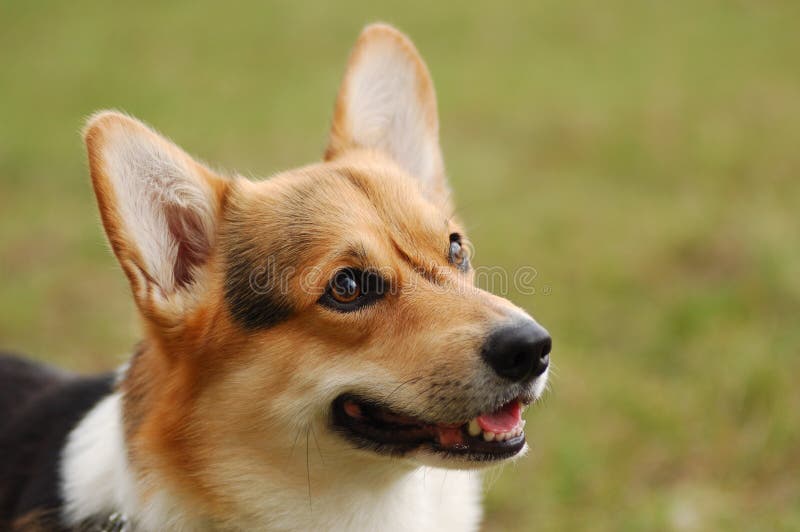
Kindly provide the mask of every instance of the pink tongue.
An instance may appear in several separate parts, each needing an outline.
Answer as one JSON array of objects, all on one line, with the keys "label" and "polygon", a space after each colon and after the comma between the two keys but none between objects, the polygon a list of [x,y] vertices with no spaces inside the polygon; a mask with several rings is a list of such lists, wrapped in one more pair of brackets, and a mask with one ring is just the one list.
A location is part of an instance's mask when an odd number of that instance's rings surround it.
[{"label": "pink tongue", "polygon": [[502,433],[507,432],[514,428],[521,419],[521,406],[519,400],[514,400],[504,405],[495,412],[487,414],[483,414],[477,418],[478,425],[485,431],[497,433]]}]

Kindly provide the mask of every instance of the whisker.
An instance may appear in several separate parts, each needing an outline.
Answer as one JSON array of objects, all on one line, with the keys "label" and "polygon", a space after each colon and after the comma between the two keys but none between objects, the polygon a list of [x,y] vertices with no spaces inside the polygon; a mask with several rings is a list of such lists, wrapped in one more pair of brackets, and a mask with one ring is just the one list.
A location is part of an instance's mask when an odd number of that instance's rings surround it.
[{"label": "whisker", "polygon": [[315,446],[317,450],[317,452],[323,465],[325,465],[324,457],[323,456],[318,442],[313,424],[311,424],[311,431],[313,438],[315,442]]},{"label": "whisker", "polygon": [[388,401],[390,397],[398,391],[404,386],[417,382],[423,378],[422,376],[417,376],[400,383],[394,390],[384,397],[384,401]]},{"label": "whisker", "polygon": [[302,432],[302,427],[298,427],[297,430],[293,443],[290,450],[289,457],[291,459],[293,455],[295,447],[296,447]]},{"label": "whisker", "polygon": [[310,428],[307,428],[306,433],[306,458],[307,480],[308,494],[309,512],[313,511],[312,504],[312,497],[310,475],[310,470],[309,447],[309,438]]}]

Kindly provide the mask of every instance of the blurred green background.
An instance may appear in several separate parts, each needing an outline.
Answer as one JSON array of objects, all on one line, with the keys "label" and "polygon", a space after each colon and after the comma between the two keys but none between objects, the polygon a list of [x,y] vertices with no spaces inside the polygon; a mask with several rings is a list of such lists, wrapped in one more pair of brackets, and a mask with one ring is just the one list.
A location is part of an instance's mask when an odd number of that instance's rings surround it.
[{"label": "blurred green background", "polygon": [[478,265],[535,266],[537,295],[510,294],[550,329],[555,339],[553,387],[541,406],[528,412],[531,455],[488,476],[486,530],[800,530],[800,241],[800,3],[793,1],[543,1],[476,5],[413,0],[384,6],[368,1],[312,5],[299,2],[0,2],[0,345],[80,371],[118,365],[139,334],[127,286],[103,239],[78,132],[86,115],[99,108],[120,108],[149,122],[195,154],[221,168],[259,176],[319,159],[324,146],[334,97],[350,46],[364,24],[378,19],[396,24],[413,38],[427,60],[438,90],[444,151],[460,211],[476,244]]}]

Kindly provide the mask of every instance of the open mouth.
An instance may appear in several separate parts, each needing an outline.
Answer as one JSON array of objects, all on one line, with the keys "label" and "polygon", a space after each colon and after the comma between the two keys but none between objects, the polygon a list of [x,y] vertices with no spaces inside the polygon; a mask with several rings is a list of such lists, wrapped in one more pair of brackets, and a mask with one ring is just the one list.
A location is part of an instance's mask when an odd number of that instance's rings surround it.
[{"label": "open mouth", "polygon": [[524,421],[521,416],[523,405],[518,398],[502,405],[495,411],[483,414],[462,423],[432,423],[394,411],[380,404],[345,393],[333,402],[333,424],[341,433],[359,447],[390,455],[402,455],[417,449],[427,447],[431,450],[446,456],[474,461],[493,461],[509,458],[520,452],[525,446]]}]

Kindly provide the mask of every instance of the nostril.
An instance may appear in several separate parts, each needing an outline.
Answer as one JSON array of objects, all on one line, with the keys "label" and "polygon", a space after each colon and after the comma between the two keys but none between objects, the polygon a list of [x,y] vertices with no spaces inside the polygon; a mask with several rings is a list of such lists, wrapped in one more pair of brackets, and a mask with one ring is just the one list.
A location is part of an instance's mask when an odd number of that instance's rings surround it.
[{"label": "nostril", "polygon": [[548,357],[551,351],[552,347],[552,339],[548,336],[544,341],[540,356],[541,358]]},{"label": "nostril", "polygon": [[538,360],[532,372],[532,376],[537,377],[543,374],[547,369],[549,365],[549,356],[552,346],[552,339],[548,336],[538,342],[537,348],[538,356]]}]

